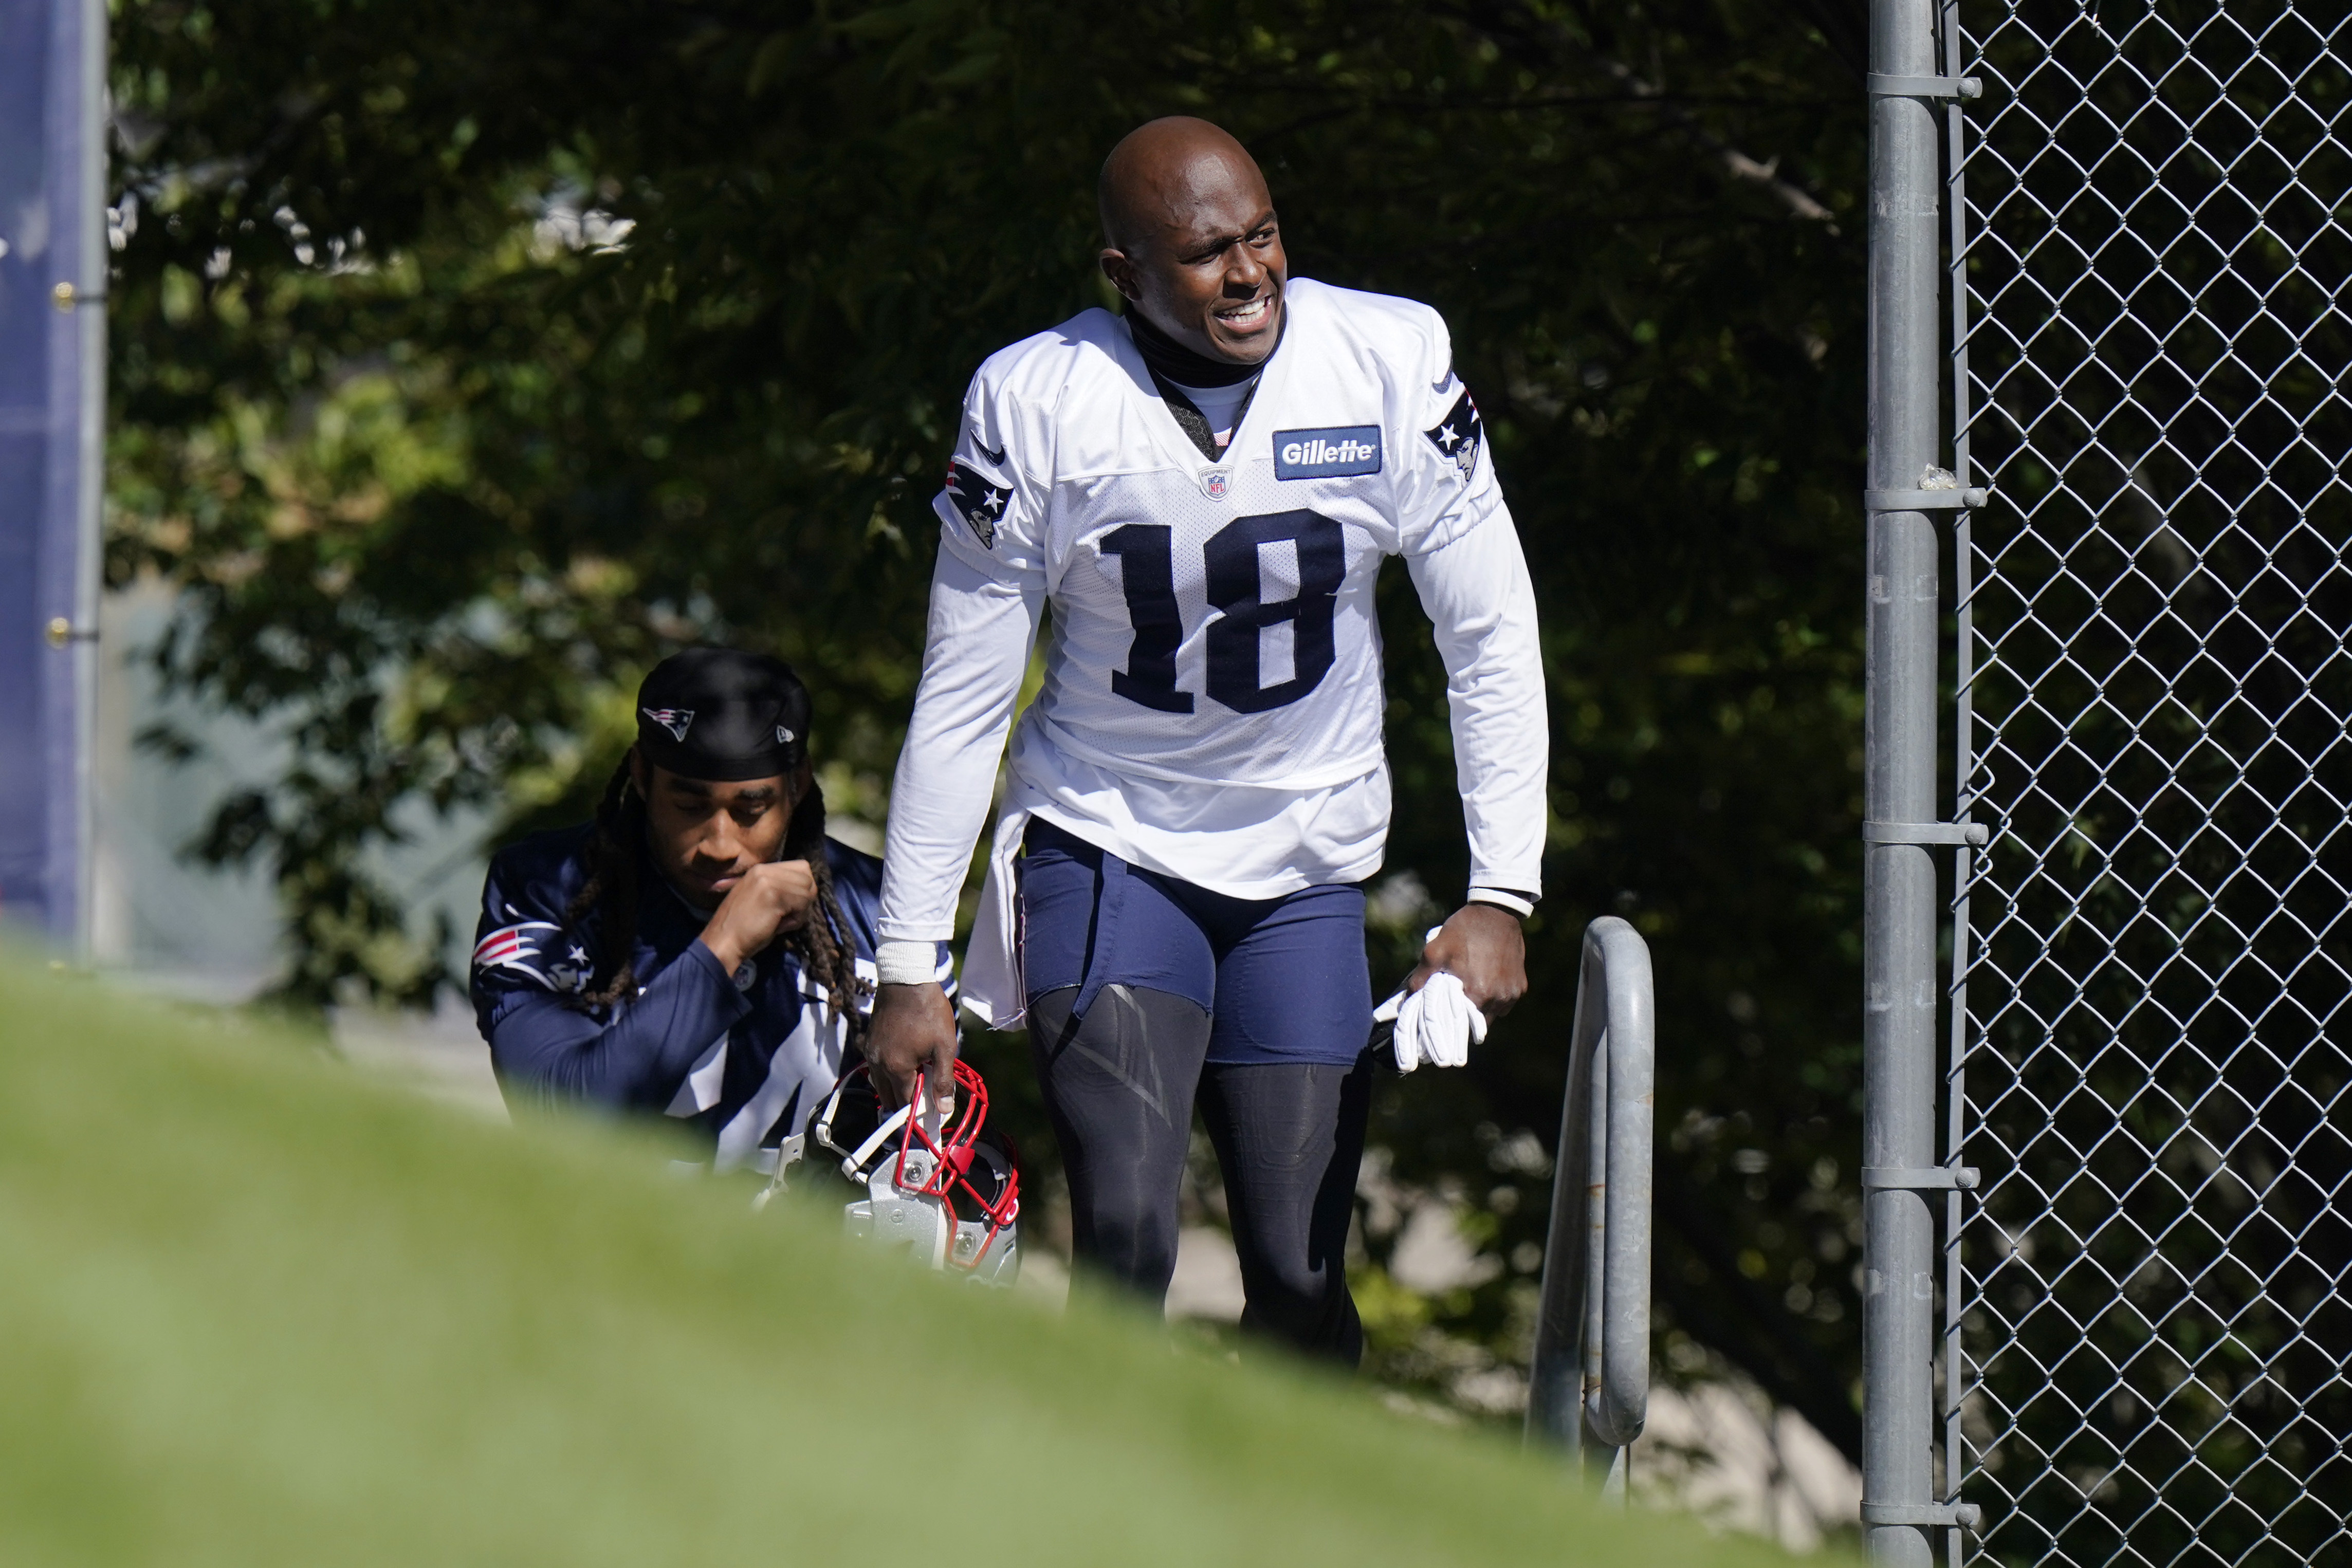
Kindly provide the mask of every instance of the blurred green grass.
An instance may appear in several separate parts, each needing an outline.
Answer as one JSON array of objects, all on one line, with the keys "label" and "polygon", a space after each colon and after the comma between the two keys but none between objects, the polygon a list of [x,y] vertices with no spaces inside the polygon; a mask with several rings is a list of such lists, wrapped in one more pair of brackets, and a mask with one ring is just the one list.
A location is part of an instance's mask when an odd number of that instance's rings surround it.
[{"label": "blurred green grass", "polygon": [[1280,1363],[1236,1364],[1185,1348],[1138,1316],[1082,1297],[1061,1317],[1024,1300],[963,1290],[843,1244],[828,1215],[788,1204],[754,1218],[740,1186],[673,1177],[651,1133],[571,1119],[504,1130],[364,1080],[264,1022],[189,1015],[35,966],[0,956],[0,1563],[46,1564],[834,1563],[944,1551],[955,1563],[1766,1563],[1777,1551],[1657,1515],[1612,1516],[1510,1445],[1392,1416],[1364,1388]]}]

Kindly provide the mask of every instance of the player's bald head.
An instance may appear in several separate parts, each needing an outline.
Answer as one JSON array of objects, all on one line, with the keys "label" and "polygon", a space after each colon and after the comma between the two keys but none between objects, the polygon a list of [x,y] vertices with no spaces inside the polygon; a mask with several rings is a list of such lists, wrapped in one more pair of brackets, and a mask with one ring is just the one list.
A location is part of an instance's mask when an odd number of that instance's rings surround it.
[{"label": "player's bald head", "polygon": [[1169,225],[1181,226],[1191,213],[1204,203],[1236,198],[1261,210],[1272,205],[1264,175],[1245,148],[1227,131],[1207,120],[1187,116],[1171,116],[1150,121],[1131,131],[1114,147],[1102,167],[1098,186],[1098,205],[1105,245],[1129,253],[1147,247]]},{"label": "player's bald head", "polygon": [[1244,364],[1262,363],[1278,340],[1287,266],[1265,177],[1245,149],[1225,131],[1201,119],[1179,116],[1152,120],[1122,138],[1105,162],[1097,192],[1105,242],[1098,259],[1105,275],[1139,314],[1177,342],[1212,359]]}]

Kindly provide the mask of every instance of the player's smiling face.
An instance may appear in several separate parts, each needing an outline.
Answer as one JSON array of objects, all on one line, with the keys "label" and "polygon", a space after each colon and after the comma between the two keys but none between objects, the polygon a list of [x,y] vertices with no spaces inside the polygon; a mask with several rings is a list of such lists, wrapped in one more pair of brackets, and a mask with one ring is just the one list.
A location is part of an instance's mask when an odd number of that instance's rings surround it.
[{"label": "player's smiling face", "polygon": [[1276,214],[1263,176],[1246,156],[1205,150],[1139,173],[1129,209],[1134,227],[1124,246],[1103,250],[1103,269],[1124,296],[1168,335],[1203,356],[1241,364],[1262,363],[1278,341],[1287,268]]}]

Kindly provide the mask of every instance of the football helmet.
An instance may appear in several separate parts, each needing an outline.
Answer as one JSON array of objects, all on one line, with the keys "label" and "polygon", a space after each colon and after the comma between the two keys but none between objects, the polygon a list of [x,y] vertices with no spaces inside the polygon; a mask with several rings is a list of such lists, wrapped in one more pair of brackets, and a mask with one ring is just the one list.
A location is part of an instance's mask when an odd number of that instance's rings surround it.
[{"label": "football helmet", "polygon": [[919,1263],[981,1283],[1005,1287],[1018,1277],[1019,1181],[1013,1152],[1003,1136],[987,1131],[988,1092],[980,1073],[966,1061],[955,1063],[956,1107],[950,1114],[914,1114],[910,1106],[883,1116],[866,1066],[860,1064],[843,1075],[810,1120],[798,1153],[814,1169],[835,1160],[842,1178],[865,1195],[845,1206],[845,1227],[850,1234],[907,1247]]}]

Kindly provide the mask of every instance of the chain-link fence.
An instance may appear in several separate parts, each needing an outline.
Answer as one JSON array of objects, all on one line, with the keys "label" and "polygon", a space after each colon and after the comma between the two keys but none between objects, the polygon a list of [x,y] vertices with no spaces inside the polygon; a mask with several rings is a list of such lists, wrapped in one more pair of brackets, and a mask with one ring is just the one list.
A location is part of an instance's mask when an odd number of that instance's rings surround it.
[{"label": "chain-link fence", "polygon": [[1993,489],[1958,538],[1960,810],[1992,827],[1990,847],[1962,861],[1952,1134],[1983,1182],[1959,1231],[1950,1312],[1961,1401],[1947,1434],[1948,1479],[1983,1515],[1968,1552],[2009,1563],[2185,1564],[2352,1561],[2352,21],[2319,0],[2076,4],[1964,0],[1945,26],[1984,94],[1964,110],[1954,193],[1965,222],[1952,284],[1965,308],[1954,383],[1964,482]]}]

